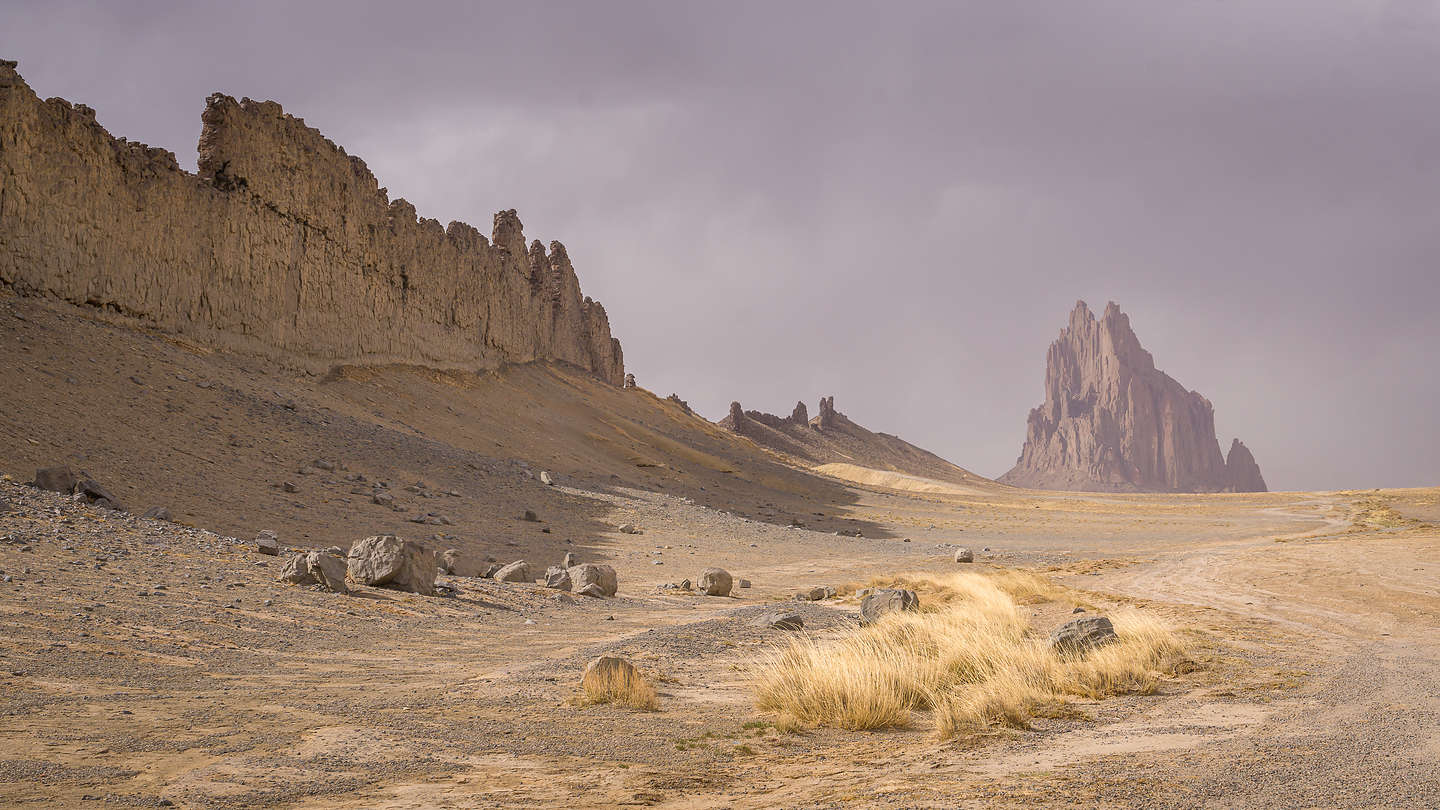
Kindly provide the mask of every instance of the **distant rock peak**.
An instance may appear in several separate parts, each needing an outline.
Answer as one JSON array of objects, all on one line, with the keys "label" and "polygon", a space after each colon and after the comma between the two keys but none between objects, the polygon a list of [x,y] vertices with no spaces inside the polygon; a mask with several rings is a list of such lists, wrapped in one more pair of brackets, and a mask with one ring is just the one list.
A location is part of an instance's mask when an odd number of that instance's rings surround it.
[{"label": "distant rock peak", "polygon": [[1003,482],[1032,488],[1116,491],[1265,491],[1265,484],[1251,453],[1236,439],[1228,459],[1222,455],[1214,431],[1213,406],[1203,395],[1185,388],[1155,366],[1152,355],[1142,347],[1126,315],[1112,300],[1098,320],[1083,300],[1070,313],[1069,323],[1047,350],[1044,403],[1030,412],[1026,439],[1016,466],[999,479]]}]

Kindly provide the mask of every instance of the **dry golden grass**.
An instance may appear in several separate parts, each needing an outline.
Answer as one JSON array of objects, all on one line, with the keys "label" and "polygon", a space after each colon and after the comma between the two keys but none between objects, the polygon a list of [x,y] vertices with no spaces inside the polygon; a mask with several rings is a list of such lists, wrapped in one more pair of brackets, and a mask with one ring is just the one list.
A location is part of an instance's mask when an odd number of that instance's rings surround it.
[{"label": "dry golden grass", "polygon": [[653,687],[634,666],[618,658],[602,657],[592,662],[586,669],[581,679],[582,705],[613,703],[639,709],[653,711],[659,708],[658,697]]},{"label": "dry golden grass", "polygon": [[1021,602],[1062,601],[1064,589],[1033,573],[1006,571],[991,576],[968,572],[942,576],[909,575],[876,581],[878,585],[918,588],[923,591],[921,612],[888,615],[872,625],[829,640],[799,639],[761,665],[757,685],[757,708],[806,725],[827,725],[854,730],[910,725],[916,712],[930,711],[937,734],[947,738],[997,725],[1023,726],[1035,715],[1060,713],[1069,696],[1097,698],[1113,694],[1152,692],[1161,677],[1185,660],[1183,646],[1174,632],[1154,616],[1130,608],[1109,614],[1120,639],[1082,656],[1061,656],[1049,649],[1047,636],[1032,631]]}]

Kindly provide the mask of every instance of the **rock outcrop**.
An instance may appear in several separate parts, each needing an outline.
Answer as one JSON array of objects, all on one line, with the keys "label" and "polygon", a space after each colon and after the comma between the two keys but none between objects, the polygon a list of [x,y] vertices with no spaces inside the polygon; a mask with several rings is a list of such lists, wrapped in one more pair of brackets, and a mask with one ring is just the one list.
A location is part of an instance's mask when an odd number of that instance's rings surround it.
[{"label": "rock outcrop", "polygon": [[602,305],[583,296],[567,251],[559,242],[527,244],[515,211],[496,213],[490,239],[468,224],[417,218],[415,207],[401,198],[392,201],[365,164],[274,103],[211,95],[203,114],[197,175],[181,170],[173,153],[112,137],[95,119],[94,110],[59,99],[40,100],[8,60],[0,65],[0,282],[23,294],[47,295],[136,317],[163,329],[323,371],[335,365],[397,363],[472,370],[542,359],[574,364],[619,387],[625,379],[622,353]]},{"label": "rock outcrop", "polygon": [[1249,449],[1237,438],[1232,440],[1232,444],[1226,458],[1227,490],[1235,492],[1266,492],[1268,489],[1258,465]]},{"label": "rock outcrop", "polygon": [[1082,300],[1073,310],[1069,325],[1048,349],[1044,404],[1029,414],[1027,437],[1016,466],[998,480],[1004,483],[1035,488],[1101,491],[1160,491],[1177,492],[1264,491],[1265,486],[1252,456],[1237,440],[1232,448],[1233,470],[1222,455],[1215,434],[1213,408],[1209,401],[1157,369],[1131,329],[1128,317],[1112,301],[1098,321]]},{"label": "rock outcrop", "polygon": [[789,416],[784,417],[756,410],[744,410],[739,402],[732,402],[727,416],[718,422],[719,426],[812,467],[834,464],[844,464],[970,485],[988,485],[992,483],[894,435],[868,430],[836,410],[833,395],[820,399],[818,415],[812,419],[804,402],[797,402]]}]

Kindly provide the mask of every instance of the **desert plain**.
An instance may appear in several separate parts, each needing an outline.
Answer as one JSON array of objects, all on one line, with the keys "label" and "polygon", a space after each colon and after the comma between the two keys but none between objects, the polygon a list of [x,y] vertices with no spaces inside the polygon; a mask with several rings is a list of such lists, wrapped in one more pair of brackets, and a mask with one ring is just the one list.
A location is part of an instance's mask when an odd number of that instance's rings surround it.
[{"label": "desert plain", "polygon": [[[853,463],[812,468],[731,435],[642,388],[615,388],[560,364],[524,364],[476,374],[384,365],[307,374],[140,327],[118,314],[0,293],[0,472],[0,805],[20,807],[998,807],[1437,807],[1440,790],[1440,489],[1180,495],[1039,492],[978,481],[941,481]],[[766,665],[802,637],[822,646],[856,633],[860,589],[908,575],[944,578],[958,571],[993,578],[1035,575],[1049,585],[1019,602],[1029,634],[1040,638],[1074,616],[1141,610],[1170,626],[1184,649],[1142,687],[1096,697],[1068,695],[1018,722],[996,721],[941,736],[930,711],[915,709],[904,722],[866,730],[788,720],[756,701]],[[390,533],[499,564],[524,559],[541,570],[568,554],[617,569],[619,593],[599,600],[534,584],[441,574],[436,596],[354,585],[348,595],[278,581],[287,554]],[[605,654],[630,660],[656,691],[653,709],[587,701],[578,684],[586,662]],[[38,468],[60,464],[87,471],[129,509],[120,513],[26,484]],[[715,565],[750,583],[720,598],[677,586]],[[803,630],[770,629],[755,620],[782,610],[802,617]],[[258,531],[277,533],[281,555],[257,554]],[[828,585],[834,597],[797,602],[796,593]],[[375,503],[376,481],[394,494],[394,505]],[[139,517],[150,506],[169,509],[170,521]]]}]

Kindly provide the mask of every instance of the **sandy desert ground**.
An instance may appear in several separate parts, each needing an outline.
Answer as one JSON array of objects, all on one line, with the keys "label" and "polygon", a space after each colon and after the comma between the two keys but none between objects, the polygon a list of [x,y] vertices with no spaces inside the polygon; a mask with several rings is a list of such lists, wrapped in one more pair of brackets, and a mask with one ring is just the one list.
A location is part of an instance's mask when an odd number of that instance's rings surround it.
[{"label": "sandy desert ground", "polygon": [[[603,390],[560,369],[534,365],[474,378],[404,369],[349,369],[316,379],[123,328],[101,317],[26,299],[0,298],[0,379],[0,462],[8,476],[0,485],[0,803],[7,806],[364,807],[654,806],[659,807],[1440,807],[1440,489],[1238,495],[1089,495],[955,487],[837,466],[821,476],[734,441],[645,391]],[[1038,633],[1065,621],[1077,603],[1094,612],[1141,605],[1180,627],[1195,665],[1164,679],[1156,693],[1077,701],[1063,715],[940,741],[920,716],[910,727],[860,732],[824,727],[779,731],[754,704],[755,665],[791,637],[750,623],[778,602],[804,615],[807,633],[823,639],[854,631],[855,596],[797,604],[795,590],[911,571],[954,571],[953,546],[974,548],[976,571],[1037,570],[1070,589],[1066,598],[1028,606]],[[277,582],[281,559],[255,554],[249,538],[268,527],[295,549],[350,544],[369,534],[392,531],[501,561],[524,558],[543,567],[568,551],[619,570],[620,595],[600,601],[483,579],[441,577],[456,594],[432,598],[367,587],[343,596]],[[657,712],[575,702],[582,666],[602,652],[628,657],[657,683]],[[175,523],[104,510],[24,485],[37,466],[63,462],[88,469],[133,510],[168,505]],[[723,599],[663,588],[714,564],[754,583]],[[391,481],[408,512],[376,507],[344,475]],[[448,526],[409,523],[424,511],[445,513]],[[536,481],[537,469],[556,470],[559,486]]]}]

